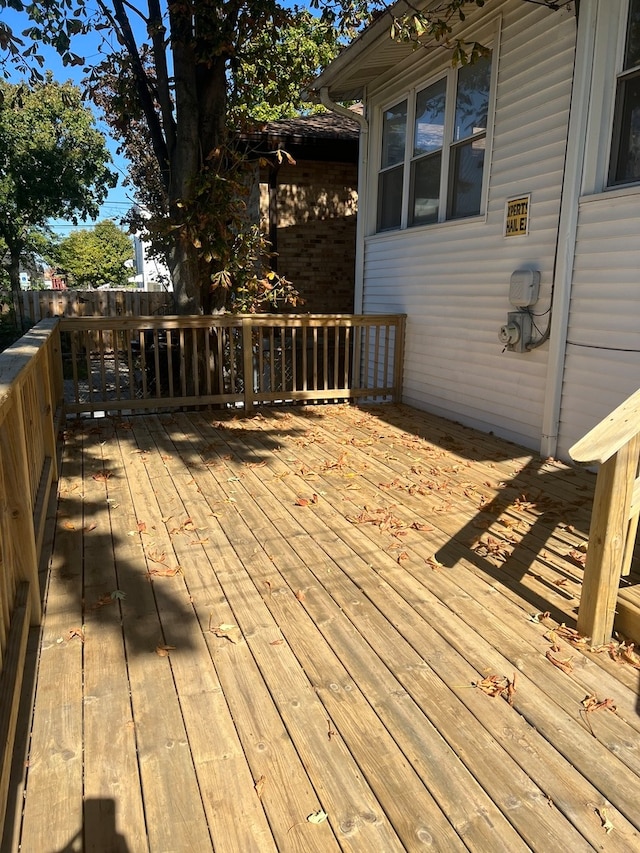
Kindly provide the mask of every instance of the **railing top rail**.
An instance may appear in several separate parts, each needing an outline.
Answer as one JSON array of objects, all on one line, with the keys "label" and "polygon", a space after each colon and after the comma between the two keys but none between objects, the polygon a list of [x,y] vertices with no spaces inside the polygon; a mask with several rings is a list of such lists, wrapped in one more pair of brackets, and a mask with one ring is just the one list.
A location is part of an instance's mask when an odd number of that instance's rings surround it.
[{"label": "railing top rail", "polygon": [[8,407],[11,403],[12,392],[23,371],[27,370],[39,351],[47,342],[51,334],[60,322],[57,318],[48,318],[42,320],[21,338],[10,346],[0,354],[0,423],[3,421]]},{"label": "railing top rail", "polygon": [[407,316],[403,314],[381,314],[359,315],[335,314],[216,314],[198,316],[168,315],[101,317],[64,317],[59,320],[61,330],[86,329],[91,331],[125,329],[149,330],[156,329],[189,329],[213,327],[240,327],[248,320],[253,327],[267,326],[302,327],[346,326],[346,327],[383,324],[396,324]]},{"label": "railing top rail", "polygon": [[569,454],[574,461],[587,464],[603,464],[640,432],[640,388],[569,449]]}]

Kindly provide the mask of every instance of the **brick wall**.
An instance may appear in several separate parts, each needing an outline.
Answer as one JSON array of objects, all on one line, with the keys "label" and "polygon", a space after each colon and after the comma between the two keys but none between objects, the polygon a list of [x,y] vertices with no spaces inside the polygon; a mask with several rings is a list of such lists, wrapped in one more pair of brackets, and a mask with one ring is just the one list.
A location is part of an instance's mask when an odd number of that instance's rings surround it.
[{"label": "brick wall", "polygon": [[[357,192],[357,168],[355,164],[300,161],[296,165],[284,164],[278,169],[277,184],[278,226],[277,246],[278,252],[278,272],[291,281],[306,302],[302,307],[294,310],[313,313],[353,313]],[[262,174],[260,207],[263,224],[268,221],[268,177],[266,171]]]}]

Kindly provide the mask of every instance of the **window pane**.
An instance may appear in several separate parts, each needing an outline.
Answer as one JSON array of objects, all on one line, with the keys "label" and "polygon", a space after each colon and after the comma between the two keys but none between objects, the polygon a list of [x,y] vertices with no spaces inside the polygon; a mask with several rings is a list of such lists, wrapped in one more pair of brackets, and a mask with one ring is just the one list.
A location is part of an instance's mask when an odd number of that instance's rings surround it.
[{"label": "window pane", "polygon": [[612,165],[611,183],[622,183],[640,181],[640,75],[620,80],[618,91],[617,118],[614,134],[617,145],[617,157],[614,152],[615,161]]},{"label": "window pane", "polygon": [[412,164],[412,191],[411,224],[420,224],[438,222],[440,180],[442,157],[440,152],[431,156],[417,161]]},{"label": "window pane", "polygon": [[416,100],[416,112],[414,136],[414,156],[425,154],[442,148],[443,143],[445,108],[446,78],[418,93]]},{"label": "window pane", "polygon": [[402,211],[403,165],[385,172],[381,173],[379,177],[378,200],[378,214],[377,231],[400,228]]},{"label": "window pane", "polygon": [[630,69],[640,64],[640,0],[631,0],[629,8],[629,14],[624,69]]},{"label": "window pane", "polygon": [[453,148],[451,154],[451,175],[450,208],[449,218],[455,219],[479,214],[481,206],[482,183],[485,149],[485,138],[483,137]]},{"label": "window pane", "polygon": [[479,58],[475,63],[461,67],[458,74],[454,136],[455,141],[461,140],[487,129],[490,86],[491,64],[491,56]]},{"label": "window pane", "polygon": [[382,156],[381,169],[404,162],[405,153],[406,125],[407,114],[407,100],[384,112],[383,119],[382,146]]}]

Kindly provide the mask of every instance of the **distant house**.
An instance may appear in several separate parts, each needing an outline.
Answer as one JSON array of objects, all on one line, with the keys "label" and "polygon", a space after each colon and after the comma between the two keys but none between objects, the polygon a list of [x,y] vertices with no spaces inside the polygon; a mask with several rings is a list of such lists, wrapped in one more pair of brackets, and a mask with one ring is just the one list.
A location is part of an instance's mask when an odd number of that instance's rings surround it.
[{"label": "distant house", "polygon": [[254,200],[254,212],[268,235],[275,255],[271,266],[293,283],[304,299],[304,305],[294,310],[315,313],[349,313],[353,312],[355,264],[357,194],[358,126],[357,120],[329,113],[270,122],[258,131],[244,136],[250,157],[259,163],[259,193]]},{"label": "distant house", "polygon": [[549,7],[524,0],[487,0],[482,9],[470,7],[454,34],[487,46],[492,52],[471,66],[452,67],[450,50],[436,46],[415,49],[390,39],[391,16],[409,7],[402,1],[370,25],[317,79],[313,88],[332,101],[363,99],[367,125],[361,135],[359,216],[362,235],[357,244],[355,311],[408,313],[403,395],[406,402],[517,441],[549,455],[566,457],[569,446],[640,385],[640,0],[582,0]]}]

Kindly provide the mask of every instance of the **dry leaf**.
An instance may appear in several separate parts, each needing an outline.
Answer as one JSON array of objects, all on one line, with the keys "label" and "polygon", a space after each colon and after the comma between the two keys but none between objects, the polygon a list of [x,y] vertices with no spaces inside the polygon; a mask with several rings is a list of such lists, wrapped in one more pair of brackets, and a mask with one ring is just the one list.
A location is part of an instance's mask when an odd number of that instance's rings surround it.
[{"label": "dry leaf", "polygon": [[305,498],[299,497],[295,500],[295,505],[305,507],[309,505],[309,500]]},{"label": "dry leaf", "polygon": [[302,603],[305,599],[305,594],[302,590],[298,590],[295,594],[295,598]]},{"label": "dry leaf", "polygon": [[84,634],[84,627],[78,628],[71,628],[67,633],[66,638],[67,642],[75,637],[78,637],[83,644],[85,639]]},{"label": "dry leaf", "polygon": [[605,831],[608,834],[614,830],[614,826],[608,816],[606,808],[602,808],[600,809],[596,809],[596,812],[600,818],[602,822],[602,827]]},{"label": "dry leaf", "polygon": [[76,528],[74,523],[70,521],[65,521],[62,525],[64,529],[69,530],[75,530]]},{"label": "dry leaf", "polygon": [[318,824],[322,823],[328,819],[328,814],[321,809],[307,816],[307,821],[313,824]]},{"label": "dry leaf", "polygon": [[240,642],[241,636],[239,628],[236,625],[223,623],[216,627],[209,629],[218,637],[225,638],[234,644],[238,644]]},{"label": "dry leaf", "polygon": [[480,681],[472,683],[473,686],[481,690],[489,696],[494,697],[502,696],[511,706],[513,703],[513,696],[516,690],[516,674],[515,672],[511,681],[505,676],[491,675],[486,677]]},{"label": "dry leaf", "polygon": [[112,476],[110,471],[106,470],[107,469],[103,469],[92,475],[92,479],[99,482],[105,482]]},{"label": "dry leaf", "polygon": [[553,665],[560,669],[564,672],[568,674],[573,671],[573,658],[569,658],[562,660],[554,657],[551,651],[547,651],[545,656]]},{"label": "dry leaf", "polygon": [[264,787],[267,778],[263,775],[261,775],[254,785],[254,789],[258,797],[261,798]]},{"label": "dry leaf", "polygon": [[146,523],[141,521],[137,523],[137,529],[138,533],[142,533],[146,532]]},{"label": "dry leaf", "polygon": [[167,645],[158,645],[155,650],[157,655],[161,657],[168,657],[171,651],[175,650],[176,648],[175,646]]},{"label": "dry leaf", "polygon": [[172,577],[178,574],[183,572],[182,566],[176,566],[175,568],[167,569],[162,570],[153,568],[148,570],[147,575],[157,577]]}]

